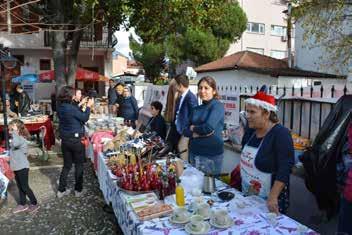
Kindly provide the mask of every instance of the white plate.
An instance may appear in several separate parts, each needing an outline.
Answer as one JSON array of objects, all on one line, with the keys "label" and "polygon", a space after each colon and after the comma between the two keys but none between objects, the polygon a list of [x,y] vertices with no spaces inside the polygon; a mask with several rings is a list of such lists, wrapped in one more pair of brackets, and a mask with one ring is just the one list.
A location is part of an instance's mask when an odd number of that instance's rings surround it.
[{"label": "white plate", "polygon": [[205,222],[203,222],[203,229],[199,231],[193,231],[190,227],[190,223],[186,224],[185,227],[185,231],[190,234],[198,235],[203,234],[207,234],[209,232],[210,228],[210,227],[209,223]]},{"label": "white plate", "polygon": [[233,224],[234,224],[232,219],[230,219],[228,224],[222,225],[217,224],[213,219],[214,218],[210,219],[210,225],[211,225],[216,228],[223,229],[229,228],[233,226]]},{"label": "white plate", "polygon": [[169,221],[172,223],[177,224],[184,224],[189,222],[190,220],[190,216],[186,217],[185,219],[181,221],[175,220],[171,217],[173,216],[169,217]]}]

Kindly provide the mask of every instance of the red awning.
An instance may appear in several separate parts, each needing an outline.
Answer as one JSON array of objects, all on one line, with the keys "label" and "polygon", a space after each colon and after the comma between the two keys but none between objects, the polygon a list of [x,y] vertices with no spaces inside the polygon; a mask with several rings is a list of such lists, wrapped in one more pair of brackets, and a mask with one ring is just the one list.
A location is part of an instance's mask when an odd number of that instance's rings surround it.
[{"label": "red awning", "polygon": [[[76,73],[76,80],[79,81],[107,81],[110,79],[98,73],[88,70],[80,68],[77,68]],[[50,81],[54,80],[54,70],[52,70],[39,74],[39,80],[42,81]]]}]

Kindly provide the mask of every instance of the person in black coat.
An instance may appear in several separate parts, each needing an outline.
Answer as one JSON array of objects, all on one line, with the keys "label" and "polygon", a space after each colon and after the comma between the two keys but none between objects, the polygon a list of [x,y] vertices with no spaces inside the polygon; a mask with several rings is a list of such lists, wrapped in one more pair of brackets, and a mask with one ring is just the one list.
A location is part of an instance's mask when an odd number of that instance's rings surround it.
[{"label": "person in black coat", "polygon": [[158,136],[159,136],[163,139],[165,139],[166,135],[166,124],[164,119],[162,115],[161,114],[163,106],[159,101],[155,101],[151,103],[151,112],[152,116],[149,120],[146,126],[146,131],[155,132],[156,132]]},{"label": "person in black coat", "polygon": [[82,111],[79,105],[75,104],[75,89],[69,86],[64,86],[60,91],[58,98],[59,104],[57,108],[57,112],[59,120],[59,130],[61,141],[61,147],[63,155],[64,163],[60,177],[57,197],[60,198],[70,193],[66,186],[67,181],[67,177],[72,166],[72,164],[75,164],[75,194],[78,198],[82,194],[83,182],[83,164],[85,160],[85,147],[83,142],[85,134],[84,127],[84,123],[89,120],[90,112],[91,108],[94,104],[94,99],[85,98],[82,102],[86,102],[86,107],[85,111]]},{"label": "person in black coat", "polygon": [[15,105],[17,109],[17,113],[23,116],[27,114],[30,108],[31,101],[27,93],[25,92],[20,84],[17,84],[16,86],[15,101]]},{"label": "person in black coat", "polygon": [[108,98],[108,104],[109,114],[114,114],[116,111],[115,103],[117,98],[117,93],[115,89],[115,84],[113,79],[110,79],[109,81]]},{"label": "person in black coat", "polygon": [[136,120],[138,120],[138,108],[137,101],[132,95],[131,97],[131,92],[129,87],[125,87],[123,93],[123,98],[119,106],[119,108],[120,116],[123,117],[126,124],[133,127],[134,129],[136,126]]},{"label": "person in black coat", "polygon": [[117,112],[116,110],[117,116],[118,117],[122,117],[121,114],[121,108],[120,106],[124,98],[123,94],[124,90],[124,84],[120,83],[118,83],[115,87],[116,95],[115,104],[114,102]]}]

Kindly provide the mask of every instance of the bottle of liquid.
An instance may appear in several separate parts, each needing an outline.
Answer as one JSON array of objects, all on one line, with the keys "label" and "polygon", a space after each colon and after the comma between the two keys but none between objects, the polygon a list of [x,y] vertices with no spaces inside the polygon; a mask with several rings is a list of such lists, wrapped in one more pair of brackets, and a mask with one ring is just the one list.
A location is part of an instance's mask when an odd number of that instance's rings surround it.
[{"label": "bottle of liquid", "polygon": [[177,206],[182,207],[184,207],[185,203],[185,199],[184,190],[180,183],[181,182],[178,178],[177,185],[177,186],[175,190],[176,196],[176,202]]}]

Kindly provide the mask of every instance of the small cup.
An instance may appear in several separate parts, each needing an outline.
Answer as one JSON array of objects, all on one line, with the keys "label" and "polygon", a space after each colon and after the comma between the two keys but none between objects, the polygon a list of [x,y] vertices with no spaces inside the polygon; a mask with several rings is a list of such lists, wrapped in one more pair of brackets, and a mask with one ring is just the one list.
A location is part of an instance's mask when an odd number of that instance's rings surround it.
[{"label": "small cup", "polygon": [[267,214],[268,222],[273,226],[277,225],[278,221],[277,223],[277,215],[274,213],[269,213]]},{"label": "small cup", "polygon": [[196,212],[197,212],[197,214],[202,216],[206,218],[207,217],[209,216],[210,207],[209,204],[203,202],[199,204],[198,204]]},{"label": "small cup", "polygon": [[212,216],[213,216],[213,219],[216,224],[221,225],[226,225],[229,221],[229,216],[226,210],[221,209],[216,211],[215,211]]},{"label": "small cup", "polygon": [[190,222],[190,227],[192,231],[201,231],[203,227],[203,217],[199,215],[195,215],[191,217]]},{"label": "small cup", "polygon": [[201,196],[202,193],[200,189],[196,188],[194,188],[193,190],[192,188],[191,194],[192,196],[197,197]]},{"label": "small cup", "polygon": [[173,220],[178,221],[183,221],[187,218],[188,214],[187,210],[184,208],[177,208],[173,211],[172,218]]}]

